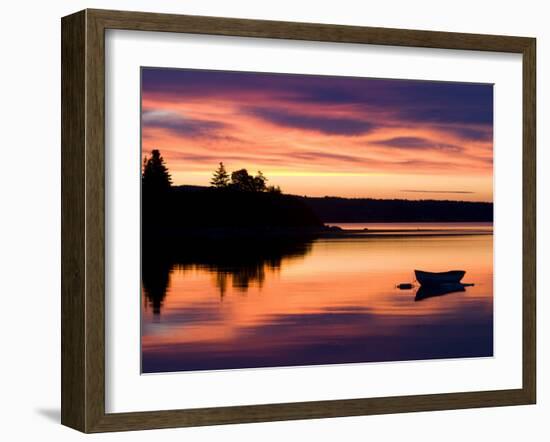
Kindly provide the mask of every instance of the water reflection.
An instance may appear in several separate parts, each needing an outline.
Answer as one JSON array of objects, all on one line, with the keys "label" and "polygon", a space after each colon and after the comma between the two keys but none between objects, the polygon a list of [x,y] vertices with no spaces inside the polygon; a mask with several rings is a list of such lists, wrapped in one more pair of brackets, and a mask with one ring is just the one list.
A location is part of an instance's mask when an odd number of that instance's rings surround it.
[{"label": "water reflection", "polygon": [[[288,241],[182,244],[171,248],[169,254],[151,250],[143,254],[142,366],[144,372],[156,372],[405,360],[491,356],[493,351],[492,235],[463,236],[433,237],[314,239]],[[456,267],[467,270],[467,282],[474,282],[476,286],[466,288],[464,292],[446,295],[395,289],[395,283],[412,281],[414,268],[442,271]],[[163,261],[159,256],[170,256]]]},{"label": "water reflection", "polygon": [[245,294],[251,285],[262,287],[268,273],[276,273],[284,262],[302,258],[310,252],[314,241],[314,237],[288,237],[290,238],[244,240],[234,241],[229,240],[191,241],[175,244],[146,244],[143,251],[142,281],[144,294],[155,315],[160,314],[162,306],[170,281],[170,273],[175,270],[186,272],[205,272],[213,275],[213,281],[221,299],[225,296],[229,285],[238,292]]},{"label": "water reflection", "polygon": [[415,297],[415,301],[421,301],[428,298],[445,295],[453,293],[464,292],[466,291],[466,287],[463,284],[457,283],[455,284],[445,284],[437,286],[420,286],[417,291]]},{"label": "water reflection", "polygon": [[145,300],[145,306],[149,305],[152,309],[154,315],[160,314],[170,281],[170,276],[173,265],[170,259],[160,253],[150,250],[145,250],[142,266],[142,287]]}]

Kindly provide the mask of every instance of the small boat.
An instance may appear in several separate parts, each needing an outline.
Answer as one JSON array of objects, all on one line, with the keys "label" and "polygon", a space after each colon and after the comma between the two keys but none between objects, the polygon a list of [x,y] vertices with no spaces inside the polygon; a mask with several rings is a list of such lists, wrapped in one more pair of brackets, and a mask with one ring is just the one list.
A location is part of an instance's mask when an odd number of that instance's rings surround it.
[{"label": "small boat", "polygon": [[464,292],[466,285],[459,283],[443,283],[445,284],[433,285],[423,285],[416,291],[415,301],[420,301],[428,298],[440,296],[452,293],[460,292]]},{"label": "small boat", "polygon": [[464,276],[466,272],[461,270],[455,270],[444,272],[428,272],[419,270],[415,270],[415,275],[418,282],[422,285],[432,286],[446,284],[458,284]]}]

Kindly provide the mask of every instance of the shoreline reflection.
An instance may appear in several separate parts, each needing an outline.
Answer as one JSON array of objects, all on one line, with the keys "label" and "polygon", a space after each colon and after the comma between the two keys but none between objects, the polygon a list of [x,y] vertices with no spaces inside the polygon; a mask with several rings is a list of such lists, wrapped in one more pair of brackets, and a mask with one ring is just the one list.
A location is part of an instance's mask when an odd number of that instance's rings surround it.
[{"label": "shoreline reflection", "polygon": [[[159,372],[369,362],[493,356],[493,302],[492,235],[475,236],[319,239],[313,238],[289,241],[189,243],[170,247],[144,250],[143,259],[142,365],[145,373]],[[411,280],[413,269],[417,267],[440,271],[452,268],[464,268],[474,286],[453,295],[422,293],[418,290],[401,291],[395,288],[395,283]]]}]

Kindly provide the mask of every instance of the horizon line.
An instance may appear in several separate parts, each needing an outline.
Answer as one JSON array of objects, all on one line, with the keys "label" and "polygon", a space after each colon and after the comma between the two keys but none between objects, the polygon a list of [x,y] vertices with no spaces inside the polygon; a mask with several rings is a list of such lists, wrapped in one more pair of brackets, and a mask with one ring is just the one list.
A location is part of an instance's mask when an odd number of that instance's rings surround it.
[{"label": "horizon line", "polygon": [[[302,195],[294,193],[290,193],[280,192],[284,195],[294,196],[308,198],[327,198],[352,199],[362,199],[384,201],[398,200],[405,201],[427,201],[450,202],[470,203],[479,204],[494,204],[494,201],[471,201],[467,200],[431,199],[430,198],[424,199],[411,199],[395,197],[396,198],[387,198],[363,197],[359,196],[355,197],[343,196],[330,195],[316,196]],[[213,186],[188,184],[173,184],[172,187],[192,187],[208,189],[217,187]],[[440,192],[433,191],[425,193],[475,193],[473,192],[448,192],[444,191]]]}]

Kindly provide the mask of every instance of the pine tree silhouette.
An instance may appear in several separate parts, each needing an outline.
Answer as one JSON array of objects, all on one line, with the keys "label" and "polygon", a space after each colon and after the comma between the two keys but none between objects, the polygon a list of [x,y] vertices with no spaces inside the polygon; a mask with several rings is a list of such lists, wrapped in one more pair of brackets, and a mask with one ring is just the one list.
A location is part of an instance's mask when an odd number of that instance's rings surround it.
[{"label": "pine tree silhouette", "polygon": [[230,179],[229,175],[226,170],[223,162],[220,162],[218,169],[214,173],[212,178],[210,182],[213,187],[224,188],[228,187]]},{"label": "pine tree silhouette", "polygon": [[151,151],[151,158],[144,157],[142,179],[143,191],[153,193],[164,192],[170,188],[172,183],[170,174],[163,158],[161,155],[159,150],[156,149]]}]

